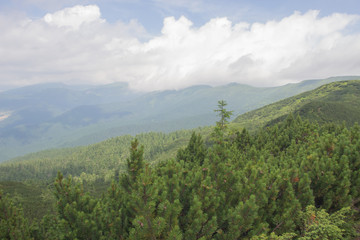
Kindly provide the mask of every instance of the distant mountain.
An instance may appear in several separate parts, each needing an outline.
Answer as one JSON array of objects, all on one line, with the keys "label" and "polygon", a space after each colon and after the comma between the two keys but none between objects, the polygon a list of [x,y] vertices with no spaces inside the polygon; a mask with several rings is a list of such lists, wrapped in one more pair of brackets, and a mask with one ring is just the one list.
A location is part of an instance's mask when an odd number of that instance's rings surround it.
[{"label": "distant mountain", "polygon": [[[13,181],[21,179],[21,181],[30,180],[44,180],[55,177],[58,170],[78,177],[83,172],[102,178],[107,175],[112,176],[116,167],[121,171],[124,167],[125,160],[128,156],[128,150],[132,137],[128,135],[118,137],[112,138],[102,142],[82,147],[48,150],[19,157],[0,165],[0,181]],[[321,123],[330,122],[341,123],[345,121],[347,125],[351,125],[360,119],[360,80],[352,80],[335,82],[323,85],[313,90],[299,94],[293,97],[288,98],[238,116],[232,123],[233,127],[245,127],[251,130],[257,128],[274,124],[283,120],[291,113],[300,115],[303,119],[307,119]],[[193,131],[200,132],[204,138],[210,135],[211,128],[206,128],[178,131],[167,134],[161,133],[143,133],[136,136],[145,148],[145,158],[148,162],[165,160],[174,157],[179,148],[185,146]],[[21,165],[23,171],[17,172]]]},{"label": "distant mountain", "polygon": [[[58,171],[78,177],[85,173],[91,177],[112,179],[114,175],[114,169],[123,170],[128,156],[128,148],[133,137],[124,135],[91,145],[81,147],[49,150],[25,155],[4,163],[0,164],[0,181],[46,180],[55,178]],[[257,128],[274,124],[283,120],[291,113],[298,114],[304,119],[315,120],[321,123],[330,122],[341,123],[346,120],[346,124],[351,125],[360,119],[360,80],[353,80],[329,83],[313,90],[285,99],[239,116],[230,125],[239,131],[239,127],[245,127],[251,130]],[[144,159],[149,162],[166,160],[175,156],[178,149],[186,145],[193,131],[200,133],[206,139],[210,136],[212,129],[207,127],[188,130],[184,130],[173,132],[168,134],[151,132],[138,134],[137,138],[144,147]],[[22,171],[18,171],[21,167]]]},{"label": "distant mountain", "polygon": [[252,130],[260,127],[272,125],[283,120],[291,113],[294,115],[298,115],[305,119],[312,121],[316,121],[319,123],[330,123],[328,122],[340,123],[344,122],[348,125],[352,125],[356,122],[360,122],[360,80],[354,80],[352,81],[343,81],[330,83],[322,86],[314,90],[309,91],[277,102],[266,106],[259,109],[248,112],[237,117],[233,122],[248,129]]},{"label": "distant mountain", "polygon": [[238,115],[277,101],[315,88],[323,84],[340,80],[359,79],[360,77],[338,77],[319,80],[310,80],[299,83],[269,88],[259,88],[235,83],[224,86],[215,87],[205,86],[195,86],[180,90],[159,91],[147,93],[132,91],[124,82],[101,86],[70,86],[63,84],[42,84],[15,89],[0,93],[0,161],[28,153],[51,148],[69,147],[94,143],[116,136],[127,134],[136,134],[141,132],[156,131],[170,132],[180,129],[186,129],[213,124],[217,118],[213,110],[217,107],[217,101],[222,99],[228,101],[228,110],[234,110],[234,115]]}]

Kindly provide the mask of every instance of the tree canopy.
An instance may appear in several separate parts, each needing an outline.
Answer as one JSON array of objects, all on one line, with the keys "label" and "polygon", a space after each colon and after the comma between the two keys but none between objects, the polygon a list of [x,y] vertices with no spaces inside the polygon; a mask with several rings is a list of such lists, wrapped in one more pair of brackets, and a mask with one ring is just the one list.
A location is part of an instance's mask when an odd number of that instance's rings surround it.
[{"label": "tree canopy", "polygon": [[[360,191],[360,129],[358,125],[351,127],[335,124],[319,125],[292,115],[283,121],[250,135],[244,128],[234,132],[223,131],[229,116],[225,102],[219,103],[219,121],[213,132],[221,130],[221,135],[215,134],[215,139],[205,139],[199,134],[193,133],[187,145],[179,150],[173,158],[154,164],[144,161],[144,150],[137,138],[132,141],[126,169],[113,179],[106,192],[101,196],[92,196],[85,191],[82,183],[58,173],[54,186],[56,211],[45,216],[38,224],[27,225],[19,207],[14,207],[8,197],[0,197],[1,213],[12,213],[1,215],[1,228],[10,230],[4,233],[4,238],[11,238],[9,234],[25,234],[30,238],[41,239],[235,239],[354,239],[357,235],[356,229],[359,225]],[[24,225],[29,226],[21,230]]]}]

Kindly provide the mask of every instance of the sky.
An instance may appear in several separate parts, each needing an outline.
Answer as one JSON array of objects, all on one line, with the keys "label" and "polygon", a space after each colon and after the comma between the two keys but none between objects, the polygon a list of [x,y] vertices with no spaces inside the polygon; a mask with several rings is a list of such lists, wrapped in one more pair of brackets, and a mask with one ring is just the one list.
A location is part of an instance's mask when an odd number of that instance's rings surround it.
[{"label": "sky", "polygon": [[195,85],[206,85],[217,86],[235,82],[255,86],[277,86],[309,79],[327,78],[333,76],[360,75],[360,2],[355,0],[205,0],[24,0],[0,0],[0,91],[21,86],[43,83],[58,82],[69,84],[107,84],[117,82],[127,82],[132,89],[143,91],[150,91],[172,89],[180,89]]}]

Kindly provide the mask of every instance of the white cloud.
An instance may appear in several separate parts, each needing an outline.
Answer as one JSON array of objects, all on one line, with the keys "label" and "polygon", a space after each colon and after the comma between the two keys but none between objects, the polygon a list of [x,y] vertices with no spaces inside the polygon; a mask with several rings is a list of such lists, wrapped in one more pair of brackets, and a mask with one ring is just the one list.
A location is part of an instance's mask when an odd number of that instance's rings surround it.
[{"label": "white cloud", "polygon": [[160,35],[148,38],[147,33],[137,21],[111,24],[102,19],[99,8],[93,5],[88,6],[76,6],[45,15],[42,20],[24,19],[10,19],[0,15],[0,30],[2,34],[0,43],[0,68],[0,85],[19,84],[17,85],[53,81],[59,81],[71,83],[108,83],[116,81],[126,81],[134,88],[142,90],[176,89],[198,84],[218,85],[233,82],[238,82],[261,86],[272,86],[312,78],[319,78],[337,75],[360,75],[360,37],[358,33],[345,34],[344,30],[359,19],[357,15],[335,14],[320,18],[317,11],[310,11],[304,14],[297,12],[279,21],[269,21],[265,23],[232,23],[226,18],[215,18],[200,27],[194,27],[191,21],[184,17],[177,19],[171,17],[164,19],[164,25]]},{"label": "white cloud", "polygon": [[99,7],[95,5],[91,5],[85,6],[78,5],[71,8],[66,8],[62,10],[56,12],[52,14],[49,13],[44,16],[44,21],[50,25],[53,25],[59,27],[70,27],[76,30],[83,24],[90,23],[96,21],[103,22],[100,18],[100,11]]}]

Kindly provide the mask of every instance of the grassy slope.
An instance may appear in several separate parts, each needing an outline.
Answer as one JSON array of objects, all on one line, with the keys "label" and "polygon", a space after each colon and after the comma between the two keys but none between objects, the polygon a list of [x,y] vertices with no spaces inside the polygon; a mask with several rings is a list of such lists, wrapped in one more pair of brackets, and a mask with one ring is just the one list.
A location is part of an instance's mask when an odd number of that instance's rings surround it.
[{"label": "grassy slope", "polygon": [[285,118],[290,113],[298,114],[304,118],[311,120],[315,120],[321,122],[340,122],[345,121],[350,125],[359,120],[360,112],[360,80],[354,80],[352,81],[348,81],[336,82],[324,85],[314,90],[306,92],[266,106],[256,110],[238,116],[233,122],[240,126],[253,130],[271,123],[277,122]]}]

